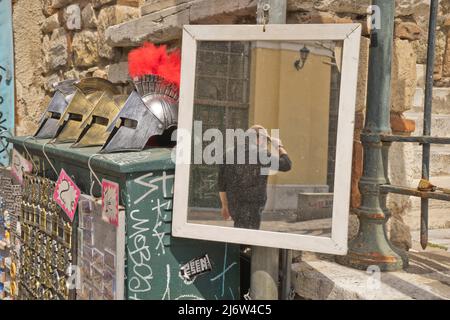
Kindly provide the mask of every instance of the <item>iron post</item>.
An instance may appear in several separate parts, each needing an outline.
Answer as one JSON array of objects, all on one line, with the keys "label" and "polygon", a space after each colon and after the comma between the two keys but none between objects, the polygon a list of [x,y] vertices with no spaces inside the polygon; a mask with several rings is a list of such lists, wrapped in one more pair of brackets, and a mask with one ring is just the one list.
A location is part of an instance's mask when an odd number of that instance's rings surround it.
[{"label": "iron post", "polygon": [[[439,0],[432,0],[430,7],[430,17],[428,37],[427,65],[426,72],[425,99],[423,125],[423,136],[431,136],[431,126],[433,95],[433,86],[434,82],[433,80],[435,56],[437,18],[439,6]],[[428,240],[428,216],[429,200],[426,198],[421,198],[421,205],[420,242],[423,249],[427,248]],[[429,180],[430,176],[429,170],[430,164],[430,143],[423,143],[422,162],[422,179]]]},{"label": "iron post", "polygon": [[361,140],[364,150],[363,174],[358,185],[362,195],[361,205],[355,212],[359,218],[360,226],[357,236],[349,243],[349,250],[346,256],[336,258],[337,262],[354,268],[366,270],[370,266],[376,265],[383,271],[392,271],[406,267],[408,262],[406,254],[392,245],[387,237],[386,224],[391,214],[386,205],[387,194],[381,190],[380,186],[388,183],[387,172],[389,142],[382,142],[381,135],[391,135],[390,120],[391,73],[395,6],[395,0],[373,0],[372,5],[378,7],[381,13],[380,18],[379,29],[371,29],[371,46],[369,54],[369,72],[367,105],[365,125],[361,135]]}]

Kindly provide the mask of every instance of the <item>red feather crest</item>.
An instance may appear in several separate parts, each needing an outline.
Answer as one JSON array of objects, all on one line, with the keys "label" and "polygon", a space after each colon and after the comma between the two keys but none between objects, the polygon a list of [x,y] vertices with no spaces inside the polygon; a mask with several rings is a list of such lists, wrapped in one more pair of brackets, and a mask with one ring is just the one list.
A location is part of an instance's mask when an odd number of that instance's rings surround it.
[{"label": "red feather crest", "polygon": [[128,58],[128,64],[129,74],[132,78],[139,77],[146,75],[157,75],[165,79],[167,82],[175,84],[179,87],[180,83],[181,57],[178,49],[168,54],[166,45],[157,46],[147,42],[141,47],[130,51]]}]

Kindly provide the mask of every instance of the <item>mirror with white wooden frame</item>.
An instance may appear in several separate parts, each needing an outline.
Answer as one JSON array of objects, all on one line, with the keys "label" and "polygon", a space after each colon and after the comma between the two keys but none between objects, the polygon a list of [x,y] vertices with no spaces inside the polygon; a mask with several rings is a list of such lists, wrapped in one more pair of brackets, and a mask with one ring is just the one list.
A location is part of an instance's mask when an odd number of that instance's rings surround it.
[{"label": "mirror with white wooden frame", "polygon": [[347,241],[354,120],[361,26],[357,24],[336,25],[275,25],[257,26],[241,25],[221,26],[191,25],[183,27],[182,66],[177,144],[173,154],[176,162],[172,235],[180,237],[337,254],[346,254]]}]

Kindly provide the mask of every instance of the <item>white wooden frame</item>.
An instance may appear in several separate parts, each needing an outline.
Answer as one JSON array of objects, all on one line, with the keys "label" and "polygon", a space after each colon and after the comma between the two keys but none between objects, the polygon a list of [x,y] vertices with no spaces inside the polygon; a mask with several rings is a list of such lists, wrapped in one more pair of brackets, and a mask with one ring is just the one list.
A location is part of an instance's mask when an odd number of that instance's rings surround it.
[{"label": "white wooden frame", "polygon": [[258,25],[186,25],[183,29],[182,61],[178,129],[178,148],[182,148],[184,154],[191,154],[191,140],[181,136],[181,132],[192,133],[197,45],[197,41],[248,41],[265,40],[288,41],[315,40],[343,40],[343,51],[337,141],[333,205],[332,228],[331,238],[256,230],[244,229],[188,223],[188,207],[190,164],[176,163],[174,194],[173,220],[172,231],[173,235],[179,237],[289,249],[343,255],[347,253],[348,220],[349,212],[354,124],[361,30],[361,24],[306,24],[304,25],[266,25],[266,29],[263,33],[263,27]]}]

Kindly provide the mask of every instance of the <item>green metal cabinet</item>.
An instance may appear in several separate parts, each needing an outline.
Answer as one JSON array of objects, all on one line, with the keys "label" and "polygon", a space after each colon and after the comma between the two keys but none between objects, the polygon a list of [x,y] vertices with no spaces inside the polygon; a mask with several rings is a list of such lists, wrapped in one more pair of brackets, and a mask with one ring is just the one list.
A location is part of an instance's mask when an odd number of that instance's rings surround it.
[{"label": "green metal cabinet", "polygon": [[[34,162],[42,174],[52,179],[57,179],[56,174],[44,155],[43,149],[58,173],[62,167],[73,179],[83,193],[90,194],[91,181],[96,181],[88,168],[89,158],[91,167],[100,180],[104,178],[120,184],[120,204],[125,207],[126,216],[125,279],[125,299],[240,299],[239,279],[239,246],[225,243],[202,241],[171,237],[171,230],[173,195],[174,169],[170,149],[156,148],[134,153],[98,154],[100,148],[84,148],[78,149],[70,148],[70,144],[44,144],[48,141],[22,137],[16,137],[9,140],[23,156],[32,155]],[[203,256],[207,253],[213,269],[188,281],[180,273],[181,267],[192,260]],[[92,195],[100,197],[101,187],[95,182]],[[77,217],[73,220],[77,223]]]}]

